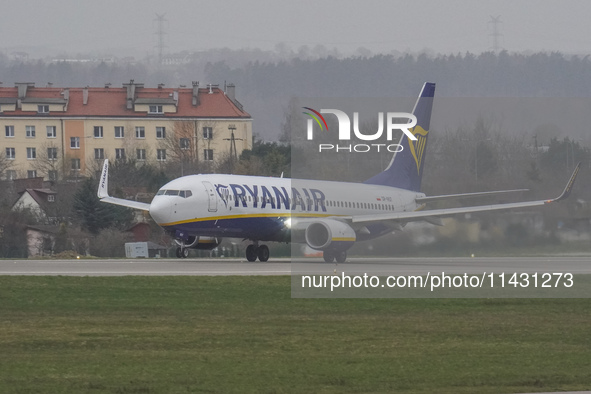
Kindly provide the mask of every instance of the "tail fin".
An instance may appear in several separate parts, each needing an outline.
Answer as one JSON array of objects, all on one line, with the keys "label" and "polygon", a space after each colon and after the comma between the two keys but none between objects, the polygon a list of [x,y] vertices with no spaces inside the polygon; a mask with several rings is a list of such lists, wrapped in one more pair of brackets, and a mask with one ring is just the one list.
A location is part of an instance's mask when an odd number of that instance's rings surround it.
[{"label": "tail fin", "polygon": [[422,175],[425,161],[425,155],[427,144],[433,100],[435,88],[435,83],[426,82],[423,87],[413,110],[413,114],[417,117],[417,124],[414,128],[410,130],[417,139],[413,141],[403,134],[399,143],[403,147],[402,151],[395,153],[387,168],[382,172],[365,181],[364,183],[389,186],[420,192]]}]

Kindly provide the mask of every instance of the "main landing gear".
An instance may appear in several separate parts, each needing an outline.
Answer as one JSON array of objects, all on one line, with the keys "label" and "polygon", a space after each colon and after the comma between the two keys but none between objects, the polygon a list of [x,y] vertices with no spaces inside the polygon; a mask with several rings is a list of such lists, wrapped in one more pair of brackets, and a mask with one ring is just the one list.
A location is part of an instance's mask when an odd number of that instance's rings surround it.
[{"label": "main landing gear", "polygon": [[347,255],[346,251],[327,250],[323,252],[323,257],[326,263],[333,263],[336,259],[336,263],[340,264],[345,262],[347,257]]},{"label": "main landing gear", "polygon": [[265,245],[258,245],[258,243],[254,243],[256,244],[251,244],[247,246],[246,251],[246,257],[249,262],[254,262],[258,258],[262,262],[268,261],[270,255],[269,248]]}]

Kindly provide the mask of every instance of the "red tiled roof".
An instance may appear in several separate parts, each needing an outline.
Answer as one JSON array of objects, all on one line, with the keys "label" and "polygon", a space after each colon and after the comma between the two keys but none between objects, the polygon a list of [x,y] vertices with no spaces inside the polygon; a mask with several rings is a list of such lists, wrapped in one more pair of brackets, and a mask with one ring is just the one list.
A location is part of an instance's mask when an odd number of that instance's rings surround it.
[{"label": "red tiled roof", "polygon": [[[250,118],[250,114],[240,109],[220,88],[212,88],[212,95],[207,88],[198,89],[199,103],[196,107],[192,105],[192,88],[136,88],[136,98],[149,99],[171,99],[174,95],[174,91],[178,92],[178,99],[177,112],[160,115],[152,115],[127,109],[127,88],[108,88],[88,88],[88,101],[86,105],[83,104],[83,95],[84,88],[69,88],[69,100],[66,112],[52,112],[43,116],[56,117],[163,117],[244,118]],[[63,99],[66,88],[54,88],[28,87],[26,95],[27,99],[36,98],[50,98]],[[0,98],[16,98],[18,94],[17,87],[0,87]],[[3,115],[14,116],[29,116],[36,115],[36,112],[17,109],[16,111],[5,111]]]}]

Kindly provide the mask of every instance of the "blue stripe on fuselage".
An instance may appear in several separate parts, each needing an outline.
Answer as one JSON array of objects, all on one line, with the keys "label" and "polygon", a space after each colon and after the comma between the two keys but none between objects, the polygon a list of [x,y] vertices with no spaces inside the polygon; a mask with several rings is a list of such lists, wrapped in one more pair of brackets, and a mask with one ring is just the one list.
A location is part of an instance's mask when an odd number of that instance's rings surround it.
[{"label": "blue stripe on fuselage", "polygon": [[286,218],[274,217],[245,217],[241,218],[220,219],[197,221],[164,226],[165,231],[173,234],[178,230],[196,236],[207,236],[237,238],[244,238],[268,241],[280,241],[284,242],[289,241],[289,232],[285,226],[284,222]]}]

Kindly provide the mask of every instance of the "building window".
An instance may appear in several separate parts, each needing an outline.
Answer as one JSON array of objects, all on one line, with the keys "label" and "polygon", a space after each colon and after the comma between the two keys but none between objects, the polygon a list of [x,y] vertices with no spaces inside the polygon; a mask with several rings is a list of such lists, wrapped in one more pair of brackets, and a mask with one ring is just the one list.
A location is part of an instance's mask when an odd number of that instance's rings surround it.
[{"label": "building window", "polygon": [[16,179],[16,170],[6,170],[6,179],[8,180],[12,180]]},{"label": "building window", "polygon": [[157,160],[160,161],[165,161],[166,159],[166,149],[158,149],[157,152]]},{"label": "building window", "polygon": [[206,139],[213,139],[213,132],[212,127],[203,127],[203,138]]},{"label": "building window", "polygon": [[58,172],[55,170],[52,170],[48,171],[48,177],[50,181],[57,181],[58,179]]},{"label": "building window", "polygon": [[120,159],[121,160],[125,159],[125,149],[123,148],[117,148],[116,150],[115,148],[115,153],[116,159]]},{"label": "building window", "polygon": [[80,159],[78,158],[73,158],[75,159],[71,159],[71,169],[74,170],[80,170]]},{"label": "building window", "polygon": [[50,202],[55,202],[55,195],[50,194],[50,195],[47,196],[47,201]]},{"label": "building window", "polygon": [[140,139],[144,139],[145,137],[145,128],[143,127],[137,127],[135,128],[136,134],[136,138]]},{"label": "building window", "polygon": [[166,138],[166,132],[165,127],[156,127],[156,138],[158,139],[162,139]]},{"label": "building window", "polygon": [[71,137],[70,140],[70,145],[71,149],[80,149],[80,137]]},{"label": "building window", "polygon": [[102,148],[96,148],[95,147],[94,152],[95,159],[104,159],[104,149]]},{"label": "building window", "polygon": [[11,147],[12,148],[6,148],[6,159],[9,159],[14,160],[15,158],[15,148]]},{"label": "building window", "polygon": [[46,126],[47,136],[47,138],[55,138],[57,137],[56,130],[56,126]]},{"label": "building window", "polygon": [[213,150],[211,149],[204,149],[204,160],[209,160],[209,161],[213,160]]},{"label": "building window", "polygon": [[49,113],[49,105],[38,105],[38,113],[43,114],[45,114]]},{"label": "building window", "polygon": [[36,148],[32,147],[27,147],[27,159],[33,160],[36,159]]},{"label": "building window", "polygon": [[152,114],[161,114],[163,113],[163,109],[162,105],[150,105],[149,108],[149,113]]},{"label": "building window", "polygon": [[37,173],[36,170],[28,170],[27,173],[27,177],[30,178],[35,178],[37,177]]},{"label": "building window", "polygon": [[34,138],[35,136],[35,126],[26,126],[26,137],[29,138]]},{"label": "building window", "polygon": [[186,138],[181,138],[180,141],[180,147],[182,150],[186,150],[190,149],[190,139]]},{"label": "building window", "polygon": [[103,138],[103,127],[101,126],[94,126],[94,138]]},{"label": "building window", "polygon": [[146,160],[146,150],[144,149],[138,149],[136,150],[137,160],[142,160],[140,161]]},{"label": "building window", "polygon": [[115,138],[124,138],[124,127],[122,126],[115,126]]},{"label": "building window", "polygon": [[10,126],[5,126],[5,136],[8,137],[14,137],[14,126],[12,125],[8,125]]},{"label": "building window", "polygon": [[49,147],[51,148],[47,148],[47,154],[48,160],[53,161],[57,160],[57,148],[53,147]]}]

